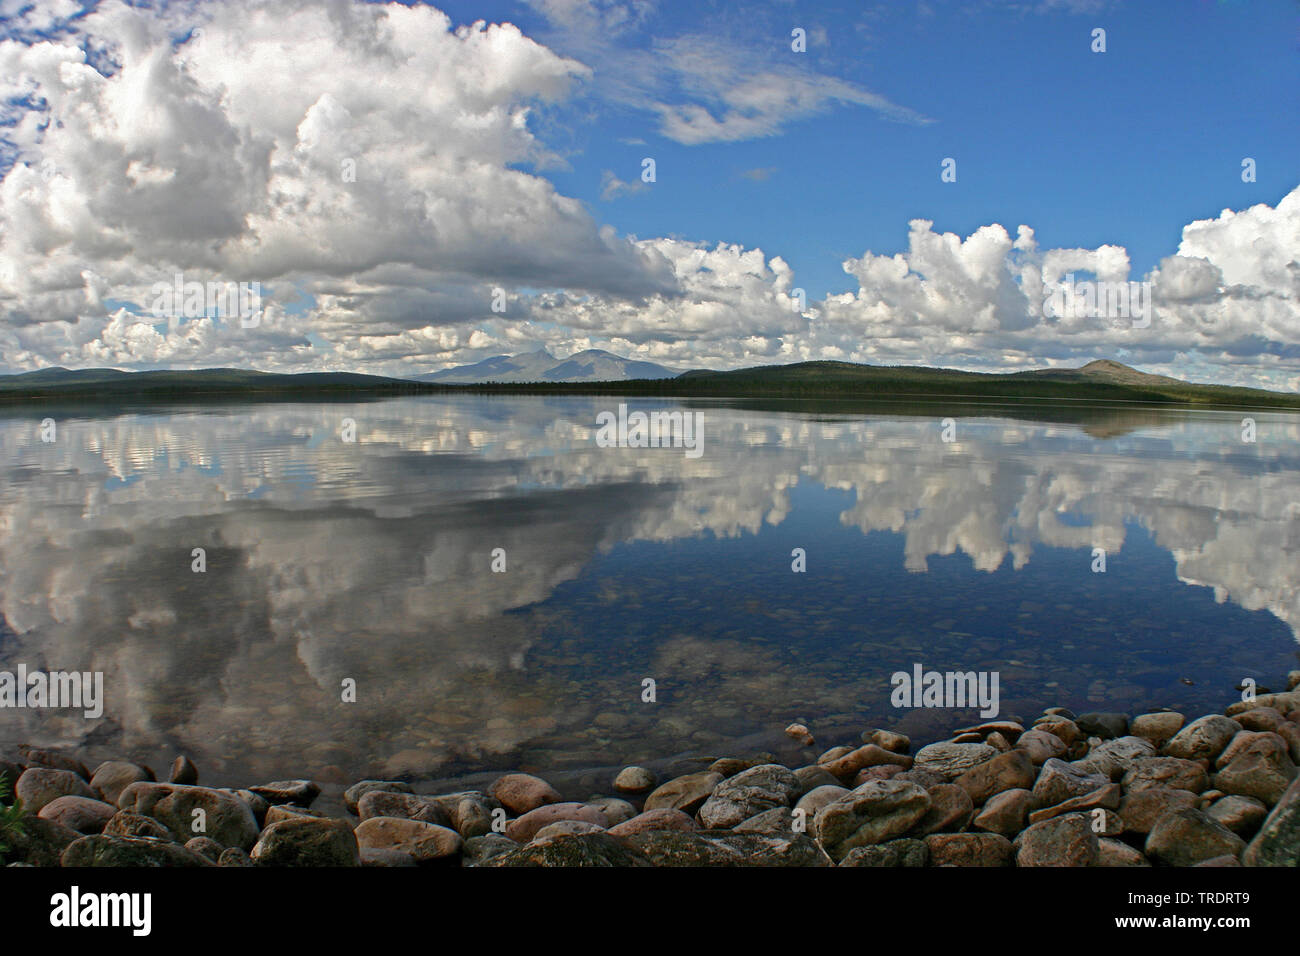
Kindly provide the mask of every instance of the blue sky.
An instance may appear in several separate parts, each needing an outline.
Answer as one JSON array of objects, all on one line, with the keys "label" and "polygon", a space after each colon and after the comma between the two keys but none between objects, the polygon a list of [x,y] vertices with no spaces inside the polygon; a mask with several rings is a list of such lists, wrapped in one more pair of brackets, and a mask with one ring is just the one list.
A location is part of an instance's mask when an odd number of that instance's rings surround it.
[{"label": "blue sky", "polygon": [[[1138,4],[1025,5],[1019,12],[997,3],[881,3],[669,4],[618,45],[648,50],[676,35],[716,32],[751,51],[755,60],[784,61],[859,84],[931,120],[923,124],[895,121],[865,107],[839,106],[791,122],[776,135],[738,142],[683,145],[660,134],[653,115],[599,102],[600,70],[590,93],[564,110],[556,140],[572,168],[545,174],[566,194],[580,197],[623,233],[738,242],[780,254],[793,265],[810,295],[846,291],[854,285],[839,264],[851,255],[903,251],[908,220],[919,217],[964,236],[987,223],[1033,224],[1042,244],[1055,247],[1124,245],[1137,272],[1146,272],[1176,249],[1184,223],[1259,202],[1275,204],[1300,181],[1300,59],[1295,55],[1300,19],[1295,3],[1210,0],[1155,0]],[[460,21],[508,19],[567,54],[568,39],[526,4],[448,3],[443,7]],[[645,155],[657,159],[655,189],[601,202],[602,172],[635,182]],[[792,53],[790,33],[796,26],[825,37],[802,54]],[[958,159],[957,183],[939,182],[940,161]],[[1246,155],[1257,160],[1257,182],[1242,183],[1240,162]],[[1092,53],[1092,29],[1106,29],[1106,53]]]},{"label": "blue sky", "polygon": [[[309,0],[89,1],[75,10],[60,0],[0,0],[0,148],[0,369],[103,365],[124,368],[233,366],[413,374],[543,347],[562,357],[592,347],[680,368],[827,360],[1005,370],[1112,359],[1187,378],[1300,389],[1300,15],[1294,2],[1051,0],[896,3],[672,3],[661,0],[541,0],[423,3]],[[187,282],[260,283],[264,315],[254,324],[216,313],[156,315],[150,289],[180,273]],[[1043,303],[1095,278],[1113,289],[1143,286],[1148,307],[1141,322],[1086,307],[1049,315]],[[941,181],[943,160],[955,160],[956,181]],[[640,181],[645,158],[655,161],[655,182]],[[1242,181],[1243,159],[1254,160],[1254,181]]]}]

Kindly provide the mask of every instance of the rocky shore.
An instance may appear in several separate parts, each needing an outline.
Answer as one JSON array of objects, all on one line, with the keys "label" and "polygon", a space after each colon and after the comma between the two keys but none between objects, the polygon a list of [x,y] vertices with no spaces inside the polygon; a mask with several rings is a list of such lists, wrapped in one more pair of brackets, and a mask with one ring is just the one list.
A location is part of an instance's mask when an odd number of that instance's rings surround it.
[{"label": "rocky shore", "polygon": [[[90,770],[72,755],[24,747],[0,760],[0,792],[13,791],[0,805],[0,860],[11,866],[909,866],[1298,866],[1300,857],[1300,671],[1291,672],[1287,692],[1263,694],[1194,720],[1173,712],[1076,714],[1054,707],[1029,724],[992,719],[915,750],[906,736],[877,728],[791,769],[767,754],[717,759],[704,769],[661,780],[645,767],[629,767],[609,776],[608,793],[574,801],[531,773],[507,773],[482,790],[420,794],[406,781],[363,780],[343,793],[346,816],[312,808],[322,788],[310,780],[289,780],[231,790],[200,786],[198,770],[187,757],[178,757],[164,783],[148,767],[117,759]],[[785,732],[815,754],[815,734],[796,723]]]}]

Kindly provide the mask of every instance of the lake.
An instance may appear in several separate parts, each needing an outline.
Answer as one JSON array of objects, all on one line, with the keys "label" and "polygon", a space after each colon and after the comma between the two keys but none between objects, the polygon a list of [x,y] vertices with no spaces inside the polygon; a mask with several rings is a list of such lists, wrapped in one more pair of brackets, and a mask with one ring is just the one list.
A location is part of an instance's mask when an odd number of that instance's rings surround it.
[{"label": "lake", "polygon": [[[924,743],[978,718],[974,710],[893,707],[890,675],[914,668],[998,673],[1001,715],[1031,720],[1046,706],[1132,713],[1167,705],[1194,716],[1224,708],[1245,678],[1279,691],[1296,663],[1300,589],[1300,415],[1255,411],[1256,441],[1242,441],[1242,412],[1035,407],[627,401],[631,409],[700,413],[701,452],[609,446],[596,441],[600,413],[617,411],[619,398],[456,395],[364,402],[206,404],[121,410],[26,408],[0,411],[0,667],[103,672],[104,714],[95,720],[67,710],[0,709],[0,749],[26,742],[165,766],[185,751],[212,784],[303,776],[343,783],[371,776],[428,780],[508,768],[552,772],[796,747],[781,731],[795,719],[810,725],[822,746],[853,741],[868,727],[897,729]],[[55,418],[54,441],[42,441],[43,418]]]}]

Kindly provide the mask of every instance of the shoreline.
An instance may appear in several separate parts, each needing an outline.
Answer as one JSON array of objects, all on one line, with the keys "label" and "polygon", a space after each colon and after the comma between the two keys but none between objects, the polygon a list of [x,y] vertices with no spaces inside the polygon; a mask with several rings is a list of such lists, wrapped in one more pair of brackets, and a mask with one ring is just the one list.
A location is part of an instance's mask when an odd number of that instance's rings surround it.
[{"label": "shoreline", "polygon": [[[323,788],[311,780],[290,780],[232,788],[202,787],[197,766],[178,756],[163,783],[149,767],[112,759],[91,770],[69,753],[29,748],[0,752],[0,782],[13,792],[0,801],[0,861],[9,866],[825,866],[1298,866],[1300,850],[1300,671],[1291,671],[1284,691],[1231,702],[1222,711],[1192,718],[1173,711],[1075,714],[1053,706],[1027,725],[997,718],[955,729],[950,739],[913,749],[908,737],[882,728],[863,731],[857,741],[838,741],[805,766],[787,767],[771,752],[719,758],[703,769],[662,778],[642,766],[593,772],[601,783],[586,799],[572,799],[539,775],[500,773],[483,789],[442,792],[452,781],[412,784],[402,781],[359,780],[344,790],[342,811],[313,807]],[[800,747],[822,746],[808,727],[793,723],[785,732]]]}]

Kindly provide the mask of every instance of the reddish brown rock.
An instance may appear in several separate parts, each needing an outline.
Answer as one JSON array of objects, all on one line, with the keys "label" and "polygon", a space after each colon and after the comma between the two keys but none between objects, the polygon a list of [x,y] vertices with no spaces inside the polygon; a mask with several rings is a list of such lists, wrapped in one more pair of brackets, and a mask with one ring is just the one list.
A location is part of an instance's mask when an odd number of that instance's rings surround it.
[{"label": "reddish brown rock", "polygon": [[1231,760],[1213,778],[1214,787],[1226,793],[1254,797],[1271,806],[1278,802],[1297,775],[1297,767],[1290,759],[1286,742],[1278,734],[1270,732],[1248,733],[1239,736],[1223,754]]},{"label": "reddish brown rock", "polygon": [[539,807],[528,812],[506,825],[505,836],[520,843],[527,843],[541,829],[549,824],[564,820],[588,823],[604,828],[608,826],[608,819],[602,811],[581,803],[574,802],[551,804]]},{"label": "reddish brown rock", "polygon": [[1175,810],[1193,808],[1197,806],[1197,795],[1187,790],[1156,786],[1125,794],[1117,811],[1124,823],[1126,833],[1147,834],[1162,815]]},{"label": "reddish brown rock", "polygon": [[452,861],[460,856],[464,844],[463,840],[457,832],[446,827],[421,821],[396,818],[372,817],[359,824],[354,833],[360,850],[396,850],[406,853],[418,864],[427,864],[445,861]]},{"label": "reddish brown rock", "polygon": [[1101,808],[1115,810],[1120,805],[1121,790],[1118,784],[1109,784],[1088,794],[1070,799],[1058,804],[1031,812],[1028,819],[1031,825],[1071,812],[1085,812]]},{"label": "reddish brown rock", "polygon": [[1190,866],[1221,856],[1239,857],[1246,845],[1242,839],[1218,823],[1204,811],[1190,808],[1171,811],[1161,816],[1152,827],[1145,844],[1145,855],[1154,861],[1173,866]]},{"label": "reddish brown rock", "polygon": [[550,784],[538,777],[529,774],[511,773],[497,779],[489,788],[490,794],[509,811],[516,814],[523,814],[542,806],[559,802],[563,798]]},{"label": "reddish brown rock", "polygon": [[1151,757],[1137,760],[1125,773],[1121,781],[1123,789],[1128,792],[1157,787],[1186,790],[1198,793],[1208,788],[1209,778],[1205,767],[1194,761],[1171,757]]},{"label": "reddish brown rock", "polygon": [[101,833],[106,825],[117,813],[116,808],[104,802],[79,796],[66,795],[55,799],[41,808],[38,814],[40,818],[58,823],[81,834],[94,834]]},{"label": "reddish brown rock", "polygon": [[721,774],[709,771],[680,776],[663,783],[647,797],[644,806],[644,810],[661,809],[677,809],[689,814],[694,814],[704,803],[724,778]]},{"label": "reddish brown rock", "polygon": [[860,770],[850,783],[853,788],[872,780],[886,780],[906,771],[900,766],[894,765],[878,765]]},{"label": "reddish brown rock", "polygon": [[1096,865],[1099,855],[1099,842],[1087,814],[1073,813],[1056,817],[1030,826],[1017,837],[1014,843],[1016,850],[1016,865],[1023,867],[1035,866],[1072,867]]},{"label": "reddish brown rock", "polygon": [[973,819],[973,824],[976,828],[1008,837],[1012,837],[1024,829],[1028,813],[1032,803],[1032,795],[1030,789],[1018,788],[996,794],[988,799],[980,813]]},{"label": "reddish brown rock", "polygon": [[911,768],[914,759],[910,756],[889,751],[875,744],[867,744],[839,758],[823,764],[826,769],[841,780],[851,780],[861,769],[883,765],[895,765],[905,770]]},{"label": "reddish brown rock", "polygon": [[974,805],[968,793],[962,788],[954,784],[940,784],[928,789],[930,800],[930,807],[911,832],[913,836],[944,833],[957,833],[966,829],[974,813]]},{"label": "reddish brown rock", "polygon": [[965,790],[976,806],[982,804],[995,794],[1010,790],[1032,788],[1037,773],[1028,754],[1020,750],[1012,750],[1001,754],[988,761],[972,768],[956,778],[953,783]]},{"label": "reddish brown rock", "polygon": [[1119,840],[1110,838],[1100,838],[1098,842],[1099,849],[1097,861],[1095,865],[1101,867],[1150,867],[1150,863],[1140,851]]},{"label": "reddish brown rock", "polygon": [[934,834],[925,838],[931,865],[936,866],[986,867],[1004,867],[1013,865],[1015,854],[1013,844],[1004,836],[992,833],[958,833],[954,834]]},{"label": "reddish brown rock", "polygon": [[1236,721],[1221,715],[1209,715],[1197,719],[1185,727],[1169,741],[1165,748],[1166,756],[1192,760],[1215,760],[1231,740],[1243,728]]},{"label": "reddish brown rock", "polygon": [[1132,734],[1146,740],[1158,749],[1168,743],[1182,728],[1185,722],[1184,715],[1174,712],[1157,712],[1140,715],[1133,720],[1131,727]]},{"label": "reddish brown rock", "polygon": [[1039,726],[1023,733],[1015,745],[1018,751],[1025,753],[1034,765],[1040,765],[1052,758],[1066,756],[1068,745],[1059,737]]},{"label": "reddish brown rock", "polygon": [[698,828],[692,817],[677,809],[663,808],[646,811],[628,820],[609,828],[609,833],[617,837],[626,837],[639,833],[660,830],[676,830],[691,831]]},{"label": "reddish brown rock", "polygon": [[1036,721],[1032,729],[1044,731],[1060,739],[1067,747],[1074,742],[1083,738],[1083,733],[1073,720],[1058,716],[1054,716],[1049,718]]}]

